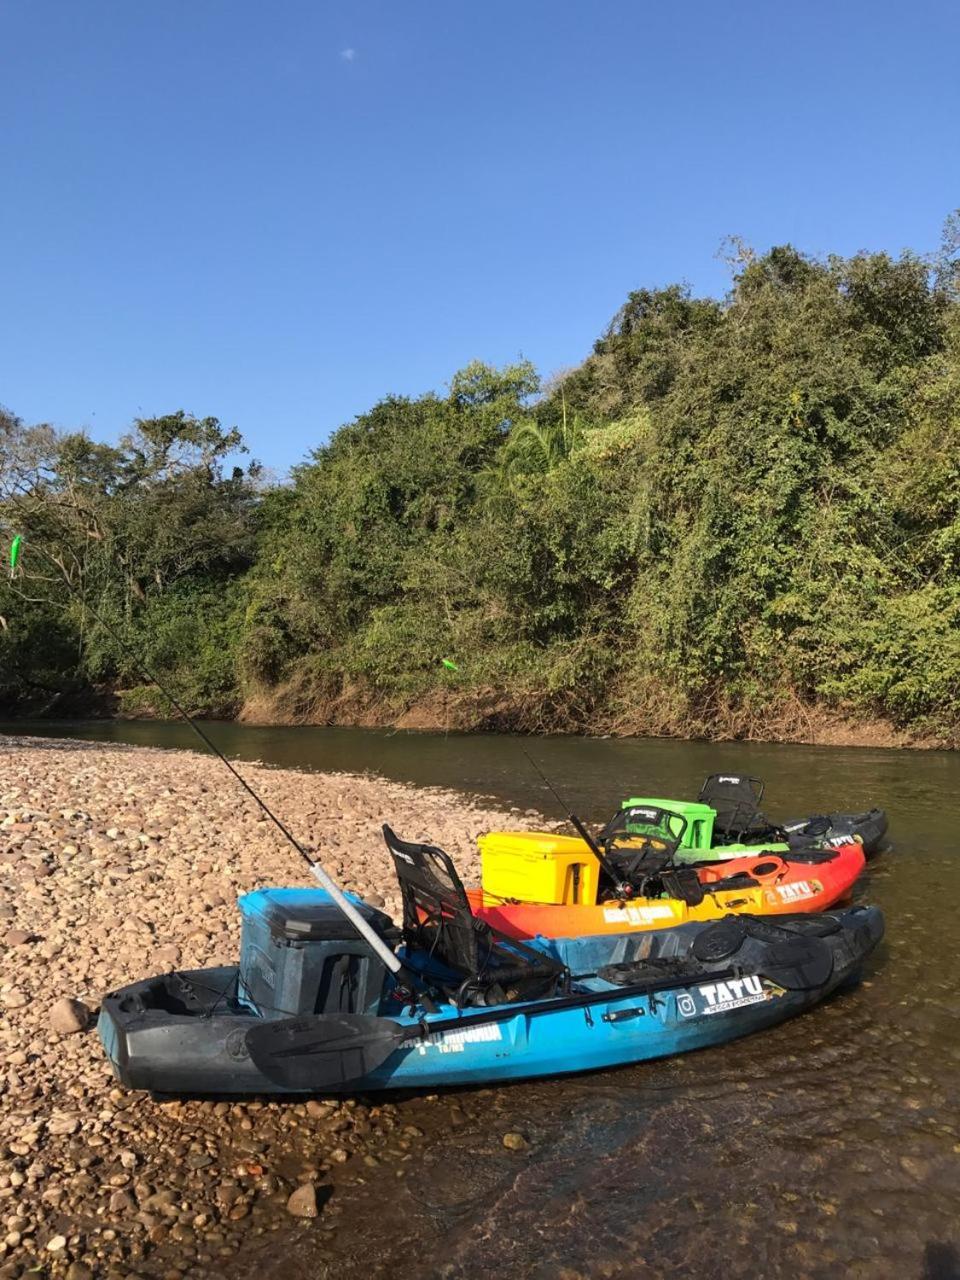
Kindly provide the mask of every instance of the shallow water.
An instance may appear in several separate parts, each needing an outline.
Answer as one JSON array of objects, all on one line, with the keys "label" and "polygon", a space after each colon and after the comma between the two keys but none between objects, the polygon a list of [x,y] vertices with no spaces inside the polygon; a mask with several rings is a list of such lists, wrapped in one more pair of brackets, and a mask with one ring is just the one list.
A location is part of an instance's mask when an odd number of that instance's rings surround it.
[{"label": "shallow water", "polygon": [[[317,728],[266,729],[217,724],[205,726],[228,754],[291,766],[372,770],[421,784],[456,786],[552,813],[554,802],[521,754],[520,744],[532,753],[571,804],[587,818],[603,818],[626,794],[692,795],[705,773],[718,769],[751,772],[767,780],[767,811],[778,817],[881,803],[889,812],[895,850],[872,861],[856,895],[885,909],[888,936],[859,987],[779,1029],[717,1049],[620,1071],[407,1101],[403,1120],[425,1130],[417,1161],[365,1169],[355,1184],[340,1191],[336,1231],[307,1230],[282,1258],[251,1241],[250,1275],[469,1277],[490,1273],[533,1280],[680,1274],[735,1276],[960,1278],[960,981],[955,905],[960,891],[960,754],[788,746],[401,734]],[[142,723],[38,726],[21,722],[7,729],[178,746],[193,745],[179,726]],[[521,1131],[531,1145],[519,1154],[501,1146],[507,1131]]]}]

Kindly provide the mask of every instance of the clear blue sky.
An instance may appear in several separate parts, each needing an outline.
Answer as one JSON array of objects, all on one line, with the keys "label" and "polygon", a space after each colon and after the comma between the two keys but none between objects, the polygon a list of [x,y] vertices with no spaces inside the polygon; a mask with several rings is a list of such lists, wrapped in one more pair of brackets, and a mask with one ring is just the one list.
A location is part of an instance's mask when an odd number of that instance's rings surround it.
[{"label": "clear blue sky", "polygon": [[630,288],[685,280],[697,291],[723,293],[727,270],[715,257],[721,238],[734,232],[760,248],[788,240],[811,252],[937,247],[942,221],[960,202],[960,7],[952,0],[904,4],[883,0],[664,4],[646,0],[448,0],[333,3],[242,0],[0,0],[0,401],[19,415],[114,438],[132,418],[181,407],[240,426],[257,457],[281,471],[385,393],[438,389],[471,357],[501,363],[525,355],[545,373],[579,362]]}]

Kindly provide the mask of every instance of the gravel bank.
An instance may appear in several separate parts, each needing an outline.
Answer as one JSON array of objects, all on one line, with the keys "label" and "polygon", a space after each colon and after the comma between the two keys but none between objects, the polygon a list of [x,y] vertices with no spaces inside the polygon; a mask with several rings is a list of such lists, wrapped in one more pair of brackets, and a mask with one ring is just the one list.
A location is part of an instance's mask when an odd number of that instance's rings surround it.
[{"label": "gravel bank", "polygon": [[[150,973],[236,961],[240,941],[236,895],[266,884],[312,884],[297,857],[217,761],[199,754],[32,738],[0,738],[0,1276],[135,1277],[237,1276],[244,1244],[271,1239],[273,1256],[302,1241],[304,1232],[334,1232],[362,1172],[393,1161],[401,1178],[425,1135],[404,1120],[404,1104],[316,1100],[303,1104],[156,1101],[115,1088],[92,1025],[100,997],[107,990]],[[341,883],[398,913],[399,901],[379,825],[388,819],[403,837],[438,842],[455,857],[467,883],[479,877],[476,835],[501,825],[531,825],[535,816],[506,812],[455,793],[346,774],[304,773],[243,764],[241,771]]]}]

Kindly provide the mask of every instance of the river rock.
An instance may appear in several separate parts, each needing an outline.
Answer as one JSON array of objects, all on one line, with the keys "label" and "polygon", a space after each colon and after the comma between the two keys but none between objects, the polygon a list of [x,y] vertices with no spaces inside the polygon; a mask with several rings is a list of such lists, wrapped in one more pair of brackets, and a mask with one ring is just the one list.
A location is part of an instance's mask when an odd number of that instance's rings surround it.
[{"label": "river rock", "polygon": [[109,1207],[111,1214],[125,1214],[134,1212],[136,1208],[135,1202],[129,1192],[125,1190],[117,1190],[110,1196]]},{"label": "river rock", "polygon": [[316,1191],[314,1184],[308,1182],[301,1185],[289,1196],[286,1206],[288,1212],[295,1217],[314,1219],[318,1216],[318,1211]]},{"label": "river rock", "polygon": [[171,1188],[164,1188],[146,1197],[141,1203],[141,1209],[146,1212],[157,1213],[173,1217],[176,1213],[176,1204],[179,1198],[178,1193]]},{"label": "river rock", "polygon": [[502,1142],[503,1146],[509,1150],[518,1151],[524,1150],[528,1148],[530,1144],[526,1137],[519,1132],[513,1131],[503,1135]]},{"label": "river rock", "polygon": [[47,1133],[54,1136],[75,1134],[80,1125],[80,1121],[78,1115],[67,1113],[55,1113],[47,1123]]},{"label": "river rock", "polygon": [[332,1103],[325,1103],[312,1099],[307,1101],[305,1108],[308,1116],[315,1119],[323,1119],[331,1115],[336,1109],[336,1104]]},{"label": "river rock", "polygon": [[81,1001],[67,997],[63,997],[52,1006],[48,1018],[48,1022],[51,1029],[61,1035],[68,1035],[84,1031],[88,1027],[90,1019],[90,1009]]}]

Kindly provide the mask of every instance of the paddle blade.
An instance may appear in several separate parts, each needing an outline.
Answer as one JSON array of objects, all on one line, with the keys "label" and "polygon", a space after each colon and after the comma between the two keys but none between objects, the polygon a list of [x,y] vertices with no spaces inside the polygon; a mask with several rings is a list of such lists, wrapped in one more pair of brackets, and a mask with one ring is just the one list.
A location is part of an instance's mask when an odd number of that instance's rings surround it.
[{"label": "paddle blade", "polygon": [[834,951],[823,938],[800,935],[771,945],[759,965],[763,974],[779,985],[790,990],[814,990],[826,984],[832,975],[834,967]]},{"label": "paddle blade", "polygon": [[409,1037],[409,1030],[390,1020],[367,1015],[338,1014],[261,1021],[247,1031],[245,1041],[251,1060],[268,1080],[282,1088],[307,1092],[322,1092],[355,1082],[376,1069]]}]

